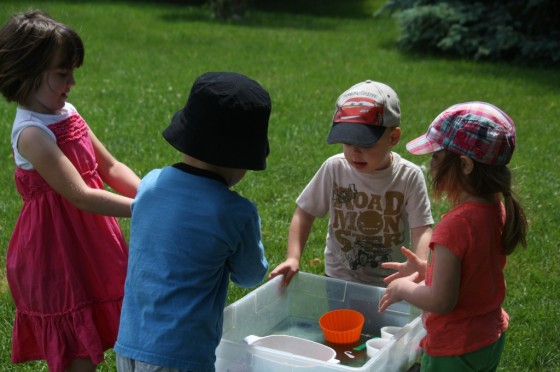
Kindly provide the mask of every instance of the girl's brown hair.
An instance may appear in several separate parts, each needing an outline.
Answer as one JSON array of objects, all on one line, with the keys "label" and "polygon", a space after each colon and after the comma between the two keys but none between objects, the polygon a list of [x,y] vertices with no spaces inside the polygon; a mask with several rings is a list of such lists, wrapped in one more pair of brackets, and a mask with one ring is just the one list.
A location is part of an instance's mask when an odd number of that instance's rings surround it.
[{"label": "girl's brown hair", "polygon": [[523,208],[512,194],[512,178],[510,170],[506,165],[489,165],[474,161],[473,171],[468,174],[463,173],[460,155],[444,150],[445,156],[432,171],[432,182],[435,195],[440,198],[444,193],[454,205],[458,204],[461,191],[465,191],[472,195],[479,197],[487,197],[498,194],[502,194],[506,213],[506,219],[502,235],[504,247],[504,253],[507,255],[513,252],[518,245],[526,246],[527,220]]},{"label": "girl's brown hair", "polygon": [[[9,103],[13,101],[20,103],[26,102],[31,94],[37,89],[40,84],[42,75],[48,68],[66,68],[73,69],[81,66],[84,59],[84,49],[82,41],[78,34],[71,28],[51,18],[45,13],[39,10],[33,10],[25,13],[19,13],[13,16],[0,30],[0,91]],[[59,66],[54,66],[55,61],[59,62]]]}]

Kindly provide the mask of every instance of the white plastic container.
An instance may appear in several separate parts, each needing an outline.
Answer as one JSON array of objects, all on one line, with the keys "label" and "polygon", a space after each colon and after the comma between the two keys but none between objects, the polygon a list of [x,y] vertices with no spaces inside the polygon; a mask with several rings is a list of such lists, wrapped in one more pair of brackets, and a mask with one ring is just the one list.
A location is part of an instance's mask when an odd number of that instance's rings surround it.
[{"label": "white plastic container", "polygon": [[372,358],[373,357],[378,353],[385,347],[386,347],[390,340],[386,338],[375,338],[368,340],[366,343],[366,348],[368,357]]},{"label": "white plastic container", "polygon": [[260,347],[269,349],[269,351],[290,353],[295,355],[331,363],[340,363],[336,358],[336,351],[329,347],[319,343],[302,338],[286,335],[273,335],[262,337],[251,335],[244,338],[244,341],[249,345],[256,347]]},{"label": "white plastic container", "polygon": [[[425,334],[418,311],[404,302],[394,304],[383,313],[377,311],[380,296],[384,293],[384,288],[353,283],[317,275],[299,272],[288,287],[283,287],[280,276],[273,279],[226,308],[224,312],[224,322],[222,339],[216,351],[217,360],[215,365],[218,372],[266,372],[302,371],[311,372],[334,371],[406,371],[416,360],[419,354],[418,343]],[[360,311],[366,317],[362,333],[363,337],[356,345],[335,345],[326,343],[317,322],[323,313],[336,308],[349,308]],[[336,352],[339,364],[272,348],[246,344],[244,339],[251,335],[261,338],[272,335],[284,335],[302,338],[333,348]],[[402,327],[402,330],[389,340],[388,344],[372,357],[368,357],[365,347],[358,351],[353,349],[371,338],[380,336],[380,328],[387,325]]]},{"label": "white plastic container", "polygon": [[392,326],[385,326],[380,329],[381,338],[391,338],[396,336],[398,332],[402,331],[402,327]]}]

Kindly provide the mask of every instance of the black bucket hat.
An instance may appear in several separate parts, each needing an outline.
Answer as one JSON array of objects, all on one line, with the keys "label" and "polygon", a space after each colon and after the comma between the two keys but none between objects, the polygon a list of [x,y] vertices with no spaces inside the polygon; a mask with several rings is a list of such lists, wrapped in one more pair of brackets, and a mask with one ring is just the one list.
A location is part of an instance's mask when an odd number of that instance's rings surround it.
[{"label": "black bucket hat", "polygon": [[187,102],[184,108],[175,114],[170,124],[163,132],[164,138],[176,149],[199,160],[218,166],[252,170],[262,170],[266,168],[266,158],[269,153],[268,126],[271,109],[271,101],[268,92],[257,82],[241,74],[229,72],[208,72],[197,78],[193,85]]}]

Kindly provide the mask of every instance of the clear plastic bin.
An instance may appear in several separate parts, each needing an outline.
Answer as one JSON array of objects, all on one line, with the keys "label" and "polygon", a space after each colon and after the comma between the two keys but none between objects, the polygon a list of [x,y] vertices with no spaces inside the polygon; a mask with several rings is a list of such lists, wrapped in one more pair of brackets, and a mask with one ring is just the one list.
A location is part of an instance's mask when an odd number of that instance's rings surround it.
[{"label": "clear plastic bin", "polygon": [[[379,300],[385,288],[354,283],[312,274],[299,272],[286,289],[281,283],[281,277],[275,278],[224,309],[224,323],[222,339],[216,351],[216,371],[245,372],[304,371],[308,372],[331,371],[405,371],[411,367],[417,359],[420,352],[418,344],[425,333],[418,310],[404,302],[394,304],[383,313],[377,311]],[[354,344],[346,345],[330,344],[324,340],[318,322],[321,315],[328,311],[337,308],[349,308],[363,312],[365,319],[361,340]],[[324,344],[335,349],[340,363],[336,364],[264,347],[247,345],[243,340],[246,336],[252,335],[263,337],[274,334],[283,334],[303,338]],[[380,328],[388,325],[403,327],[374,357],[368,359],[365,347],[359,351],[354,349],[369,339],[380,336]]]}]

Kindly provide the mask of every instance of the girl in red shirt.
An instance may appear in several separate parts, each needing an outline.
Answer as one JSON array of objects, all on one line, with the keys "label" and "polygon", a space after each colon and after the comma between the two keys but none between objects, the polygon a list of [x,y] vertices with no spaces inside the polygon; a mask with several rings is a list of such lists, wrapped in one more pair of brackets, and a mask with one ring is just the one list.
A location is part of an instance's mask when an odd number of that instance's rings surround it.
[{"label": "girl in red shirt", "polygon": [[445,110],[432,122],[426,134],[408,143],[408,152],[419,155],[432,153],[431,174],[436,196],[445,195],[453,207],[436,226],[430,244],[430,257],[427,263],[405,248],[401,248],[408,259],[406,263],[386,263],[382,266],[398,271],[385,279],[388,286],[380,301],[379,310],[383,311],[393,303],[404,300],[421,309],[427,334],[420,343],[424,351],[420,371],[496,371],[504,346],[509,317],[501,307],[506,291],[504,272],[506,257],[519,245],[526,246],[527,221],[521,206],[512,194],[511,175],[508,165],[515,147],[515,127],[511,118],[497,107],[483,102],[470,102],[455,105]]}]

